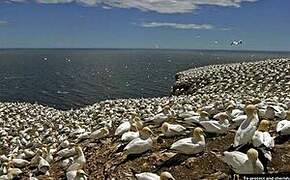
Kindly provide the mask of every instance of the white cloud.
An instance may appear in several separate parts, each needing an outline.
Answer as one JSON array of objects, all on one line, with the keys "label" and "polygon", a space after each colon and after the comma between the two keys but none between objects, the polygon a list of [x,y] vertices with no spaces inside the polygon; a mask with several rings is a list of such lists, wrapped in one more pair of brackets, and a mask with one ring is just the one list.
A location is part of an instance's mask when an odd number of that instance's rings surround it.
[{"label": "white cloud", "polygon": [[195,29],[207,29],[207,30],[215,28],[212,25],[208,24],[184,24],[176,23],[160,22],[150,22],[148,23],[142,23],[140,26],[142,27],[149,28],[164,27],[178,29],[188,29],[186,30]]},{"label": "white cloud", "polygon": [[[200,6],[205,5],[219,6],[230,7],[240,7],[241,3],[246,2],[255,2],[259,0],[33,0],[39,3],[53,4],[60,3],[79,3],[88,6],[93,6],[102,5],[110,7],[127,8],[133,8],[138,9],[144,11],[153,11],[161,13],[180,13],[191,12],[196,9]],[[24,0],[9,0],[12,1],[26,1]]]}]

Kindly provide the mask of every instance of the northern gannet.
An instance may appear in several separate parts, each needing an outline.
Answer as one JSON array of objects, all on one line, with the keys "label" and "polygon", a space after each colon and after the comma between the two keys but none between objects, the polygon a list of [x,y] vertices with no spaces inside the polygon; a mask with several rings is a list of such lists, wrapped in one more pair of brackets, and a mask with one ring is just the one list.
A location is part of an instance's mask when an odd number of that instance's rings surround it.
[{"label": "northern gannet", "polygon": [[252,140],[254,147],[257,147],[264,146],[268,148],[273,148],[274,146],[274,140],[273,138],[268,131],[269,131],[270,122],[266,120],[262,120],[259,125],[258,129],[255,132],[254,136],[253,136]]},{"label": "northern gannet", "polygon": [[[148,128],[146,126],[144,130],[144,128],[142,129],[144,133],[142,136],[134,139],[129,142],[124,149],[124,154],[128,155],[133,154],[142,154],[142,153],[147,151],[153,148],[154,143],[158,142],[157,141],[157,138],[153,137],[151,137],[153,134],[153,132]],[[151,136],[150,137],[146,137],[149,136]]]},{"label": "northern gannet", "polygon": [[166,122],[164,122],[161,127],[161,130],[164,135],[164,136],[169,137],[175,136],[182,135],[186,129],[186,128],[181,125],[177,124],[170,124]]},{"label": "northern gannet", "polygon": [[263,164],[262,164],[258,158],[258,151],[252,148],[247,151],[247,154],[237,151],[233,151],[231,152],[225,151],[224,154],[223,158],[224,162],[228,164],[235,173],[242,174],[262,174],[264,170]]},{"label": "northern gannet", "polygon": [[218,117],[219,119],[219,121],[214,120],[208,121],[203,121],[199,123],[202,125],[206,132],[218,134],[223,134],[227,132],[230,125],[228,119],[228,115],[225,113],[220,113]]},{"label": "northern gannet", "polygon": [[277,125],[276,130],[279,134],[283,136],[284,135],[290,135],[290,111],[289,109],[286,113],[286,117],[287,119],[279,121]]},{"label": "northern gannet", "polygon": [[254,105],[249,105],[245,107],[245,112],[247,116],[247,119],[244,121],[242,123],[237,131],[235,135],[233,147],[236,147],[247,144],[247,143],[251,142],[253,136],[257,128],[257,127],[259,120],[257,114],[256,106]]},{"label": "northern gannet", "polygon": [[188,138],[181,139],[172,144],[170,149],[175,150],[179,153],[184,154],[195,154],[204,151],[205,147],[205,139],[203,130],[200,128],[198,127],[194,129],[192,137]]},{"label": "northern gannet", "polygon": [[115,132],[115,136],[120,136],[126,132],[128,132],[131,128],[131,123],[129,121],[125,121],[127,122],[124,122],[118,126]]},{"label": "northern gannet", "polygon": [[93,140],[97,140],[105,137],[109,135],[109,131],[107,127],[102,127],[104,128],[101,128],[92,132],[89,136],[89,139]]}]

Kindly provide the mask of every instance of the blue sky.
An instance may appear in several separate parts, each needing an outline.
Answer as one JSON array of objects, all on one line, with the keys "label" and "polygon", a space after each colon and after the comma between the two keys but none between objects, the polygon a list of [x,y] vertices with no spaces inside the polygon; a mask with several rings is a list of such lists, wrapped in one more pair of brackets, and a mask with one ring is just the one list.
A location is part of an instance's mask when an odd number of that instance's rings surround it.
[{"label": "blue sky", "polygon": [[[290,0],[284,0],[17,0],[16,0],[0,0],[0,48],[158,48],[199,49],[276,50],[290,51]],[[230,46],[231,41],[243,39],[243,44],[235,47]]]}]

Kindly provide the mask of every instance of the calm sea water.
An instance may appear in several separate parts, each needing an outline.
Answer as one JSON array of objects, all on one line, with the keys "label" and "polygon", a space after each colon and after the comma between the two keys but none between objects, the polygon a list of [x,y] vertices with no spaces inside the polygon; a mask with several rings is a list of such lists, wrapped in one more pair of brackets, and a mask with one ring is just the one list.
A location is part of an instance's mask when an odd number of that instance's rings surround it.
[{"label": "calm sea water", "polygon": [[183,50],[107,50],[100,49],[94,50],[78,50],[74,49],[68,50],[13,50],[0,50],[0,101],[12,102],[16,101],[38,103],[55,107],[55,108],[64,109],[76,108],[95,103],[101,100],[123,98],[151,97],[164,96],[169,95],[171,86],[174,84],[174,77],[177,72],[191,68],[211,64],[215,64],[246,61],[254,61],[269,58],[290,57],[290,53],[280,52],[249,52],[227,51]]}]

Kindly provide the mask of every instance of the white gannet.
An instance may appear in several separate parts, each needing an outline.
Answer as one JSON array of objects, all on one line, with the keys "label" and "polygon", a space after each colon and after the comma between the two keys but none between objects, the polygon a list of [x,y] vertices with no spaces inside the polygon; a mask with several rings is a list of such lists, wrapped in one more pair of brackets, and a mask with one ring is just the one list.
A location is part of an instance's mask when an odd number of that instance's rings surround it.
[{"label": "white gannet", "polygon": [[178,153],[185,154],[195,154],[204,151],[205,147],[205,139],[203,131],[201,128],[198,127],[194,129],[192,137],[188,138],[181,139],[172,144],[170,149],[176,150]]},{"label": "white gannet", "polygon": [[124,122],[118,126],[116,130],[115,131],[115,136],[120,136],[131,129],[131,123],[129,121],[125,121],[127,122]]},{"label": "white gannet", "polygon": [[193,124],[200,124],[200,122],[205,121],[209,121],[209,114],[205,111],[201,111],[199,114],[199,116],[194,116],[187,118],[186,118],[182,121],[186,124],[192,125]]},{"label": "white gannet", "polygon": [[109,131],[107,127],[102,127],[104,128],[101,128],[92,132],[89,136],[89,139],[93,140],[97,140],[105,137],[109,135]]},{"label": "white gannet", "polygon": [[269,132],[270,122],[266,120],[262,120],[259,125],[259,126],[254,135],[252,139],[252,143],[254,147],[258,148],[263,154],[266,159],[261,159],[261,162],[264,163],[265,167],[265,171],[266,169],[267,161],[271,161],[272,159],[272,154],[270,150],[271,149],[274,147],[274,138],[271,136]]},{"label": "white gannet", "polygon": [[273,138],[268,131],[269,130],[270,122],[266,120],[262,120],[259,125],[258,129],[256,130],[254,135],[252,139],[252,140],[254,147],[261,147],[259,146],[263,145],[268,148],[273,148],[274,146],[274,140]]},{"label": "white gannet", "polygon": [[245,112],[247,116],[247,119],[244,121],[242,123],[237,131],[235,135],[233,147],[237,147],[241,145],[244,145],[250,142],[251,142],[253,136],[257,128],[257,125],[259,121],[257,114],[256,106],[254,105],[249,105],[245,107]]},{"label": "white gannet", "polygon": [[121,141],[126,142],[128,142],[139,137],[140,135],[139,130],[136,124],[132,124],[132,128],[133,127],[135,131],[129,131],[124,133],[121,137]]},{"label": "white gannet", "polygon": [[247,115],[242,115],[244,114],[240,115],[232,119],[231,118],[231,122],[230,129],[235,129],[239,127],[247,118]]},{"label": "white gannet", "polygon": [[169,137],[175,136],[182,135],[186,129],[186,128],[181,125],[177,124],[170,124],[166,122],[164,122],[161,127],[161,130],[164,135],[164,136]]},{"label": "white gannet", "polygon": [[147,123],[152,122],[156,124],[160,124],[164,122],[173,118],[173,113],[171,111],[170,106],[167,105],[163,107],[162,112],[159,113],[152,117],[145,119],[146,124]]},{"label": "white gannet", "polygon": [[230,119],[233,119],[239,116],[244,114],[245,113],[241,110],[234,107],[234,105],[230,104],[232,105],[227,106],[226,111],[226,112]]},{"label": "white gannet", "polygon": [[[129,142],[124,149],[125,152],[124,153],[128,155],[131,154],[140,154],[149,150],[153,148],[153,143],[154,145],[157,141],[157,138],[153,137],[151,137],[153,134],[153,132],[147,127],[145,127],[141,130],[140,137],[134,139]],[[149,135],[150,137],[148,137]]]},{"label": "white gannet", "polygon": [[279,121],[277,125],[276,130],[280,135],[290,135],[290,121],[288,120],[281,120],[283,121]]},{"label": "white gannet", "polygon": [[11,165],[13,165],[13,167],[19,168],[23,168],[30,164],[30,162],[26,160],[22,159],[12,159],[11,161]]},{"label": "white gannet", "polygon": [[252,148],[247,151],[247,154],[241,153],[243,152],[235,151],[230,152],[226,151],[224,152],[223,161],[228,164],[235,173],[242,174],[262,174],[264,170],[263,164],[262,164],[258,158],[258,151]]},{"label": "white gannet", "polygon": [[206,132],[218,134],[223,134],[227,132],[230,125],[228,120],[228,116],[227,113],[220,113],[218,117],[219,121],[214,120],[208,121],[203,121],[199,123],[202,125]]},{"label": "white gannet", "polygon": [[280,135],[290,135],[290,110],[286,111],[286,119],[284,120],[279,121],[277,125],[276,130]]}]

